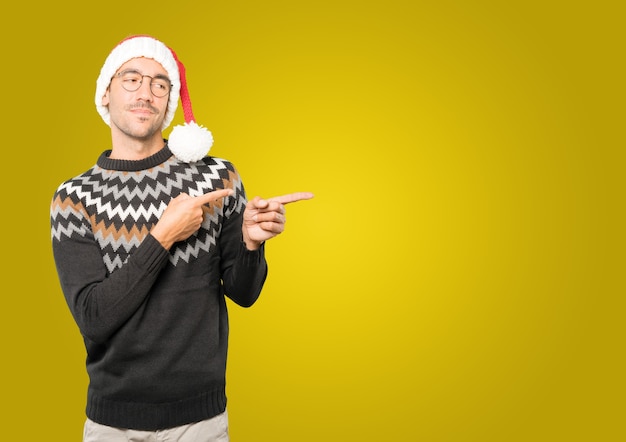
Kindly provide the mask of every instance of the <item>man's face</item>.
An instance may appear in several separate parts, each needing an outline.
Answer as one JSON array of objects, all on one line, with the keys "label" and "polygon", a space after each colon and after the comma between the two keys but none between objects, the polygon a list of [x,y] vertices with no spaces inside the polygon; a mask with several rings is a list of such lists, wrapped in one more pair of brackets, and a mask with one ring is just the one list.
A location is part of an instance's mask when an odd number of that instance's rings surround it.
[{"label": "man's face", "polygon": [[[121,66],[113,77],[102,102],[103,105],[108,106],[112,131],[127,137],[140,140],[148,140],[156,136],[161,137],[161,130],[169,99],[169,92],[162,97],[155,96],[154,91],[160,96],[158,85],[164,82],[170,84],[167,72],[159,63],[152,59],[146,58],[133,58]],[[125,80],[128,73],[134,73],[141,83],[136,91],[128,91],[131,85],[137,86],[138,82]]]}]

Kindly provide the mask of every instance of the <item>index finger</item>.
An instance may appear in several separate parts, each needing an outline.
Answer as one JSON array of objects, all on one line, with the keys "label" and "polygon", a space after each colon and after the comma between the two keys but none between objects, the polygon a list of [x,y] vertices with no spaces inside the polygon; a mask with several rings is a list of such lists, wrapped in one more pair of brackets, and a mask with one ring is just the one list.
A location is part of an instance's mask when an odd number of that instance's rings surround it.
[{"label": "index finger", "polygon": [[205,194],[194,197],[197,203],[201,205],[207,204],[217,200],[224,197],[231,196],[235,193],[232,189],[219,189],[221,190],[216,190]]},{"label": "index finger", "polygon": [[314,197],[313,193],[307,192],[298,192],[275,197],[269,198],[268,201],[274,201],[278,202],[282,204],[286,204],[303,200],[307,200]]}]

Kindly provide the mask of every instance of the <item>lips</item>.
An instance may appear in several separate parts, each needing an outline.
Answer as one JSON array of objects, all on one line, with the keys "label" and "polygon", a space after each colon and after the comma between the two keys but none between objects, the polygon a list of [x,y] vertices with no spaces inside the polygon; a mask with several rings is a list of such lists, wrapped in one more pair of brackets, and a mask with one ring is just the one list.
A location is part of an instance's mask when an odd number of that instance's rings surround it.
[{"label": "lips", "polygon": [[131,112],[139,114],[151,114],[155,113],[150,109],[146,108],[141,107],[143,108],[137,108],[131,109]]},{"label": "lips", "polygon": [[141,104],[143,105],[139,105],[129,106],[128,109],[130,111],[137,114],[154,114],[158,113],[157,109],[145,104]]}]

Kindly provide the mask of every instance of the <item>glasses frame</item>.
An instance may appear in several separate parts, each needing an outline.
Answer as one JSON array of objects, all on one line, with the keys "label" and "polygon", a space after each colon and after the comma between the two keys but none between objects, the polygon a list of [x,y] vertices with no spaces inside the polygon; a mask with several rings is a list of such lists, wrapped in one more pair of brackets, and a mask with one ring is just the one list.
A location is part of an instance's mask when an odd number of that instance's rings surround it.
[{"label": "glasses frame", "polygon": [[[155,97],[162,98],[168,96],[171,91],[173,87],[171,80],[167,77],[163,75],[149,76],[151,75],[145,75],[138,71],[134,69],[128,69],[117,73],[111,78],[117,78],[121,80],[121,84],[122,88],[128,92],[135,92],[140,89],[143,84],[144,78],[146,77],[150,78],[149,88],[151,92]],[[134,73],[141,77],[141,79],[138,83],[137,88],[132,90],[127,88],[128,85],[123,81],[122,76],[129,73]],[[161,95],[156,94],[153,89],[154,82],[155,78],[165,80],[169,86],[169,88],[165,94]]]}]

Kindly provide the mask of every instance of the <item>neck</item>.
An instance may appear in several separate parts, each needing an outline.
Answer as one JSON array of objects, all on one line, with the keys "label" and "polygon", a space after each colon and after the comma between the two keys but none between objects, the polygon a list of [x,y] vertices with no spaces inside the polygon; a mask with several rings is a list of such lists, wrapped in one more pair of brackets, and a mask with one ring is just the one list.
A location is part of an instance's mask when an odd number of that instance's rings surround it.
[{"label": "neck", "polygon": [[161,132],[158,132],[148,139],[141,139],[125,137],[117,137],[113,133],[112,140],[112,150],[109,158],[112,159],[135,160],[140,160],[153,155],[159,151],[164,147],[165,143]]}]

